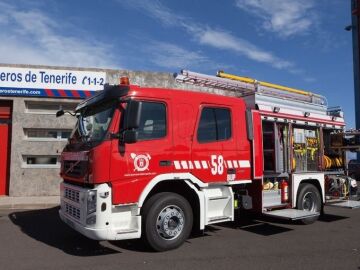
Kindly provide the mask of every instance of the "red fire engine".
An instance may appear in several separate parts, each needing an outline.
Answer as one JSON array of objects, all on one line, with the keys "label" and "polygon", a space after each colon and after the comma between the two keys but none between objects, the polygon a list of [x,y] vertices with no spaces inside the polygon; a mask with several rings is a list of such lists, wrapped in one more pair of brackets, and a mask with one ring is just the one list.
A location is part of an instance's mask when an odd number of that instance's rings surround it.
[{"label": "red fire engine", "polygon": [[[328,107],[325,97],[312,93],[219,72],[218,77],[185,71],[175,78],[179,83],[191,84],[188,90],[149,88],[130,85],[125,78],[120,85],[107,87],[96,95],[80,103],[74,112],[78,118],[77,124],[61,156],[61,203],[60,216],[64,222],[87,237],[97,240],[116,240],[142,238],[155,250],[160,251],[176,248],[187,239],[192,229],[203,230],[206,225],[234,220],[235,212],[240,209],[291,220],[299,220],[306,224],[314,222],[320,215],[326,200],[336,196],[344,198],[350,195],[350,188],[338,193],[326,194],[325,185],[332,187],[338,176],[351,183],[351,179],[342,176],[345,156],[334,148],[331,139],[333,134],[341,133],[345,124],[341,109]],[[354,207],[359,206],[353,201],[344,201],[339,204]],[[58,117],[65,112],[59,111]]]}]

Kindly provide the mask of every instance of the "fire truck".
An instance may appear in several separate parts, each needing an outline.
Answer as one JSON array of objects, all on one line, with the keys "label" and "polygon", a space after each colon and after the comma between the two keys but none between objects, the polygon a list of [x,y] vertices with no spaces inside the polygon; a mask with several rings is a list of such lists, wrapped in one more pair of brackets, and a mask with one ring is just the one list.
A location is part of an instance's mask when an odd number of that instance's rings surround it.
[{"label": "fire truck", "polygon": [[[360,202],[348,199],[351,195],[350,186],[356,187],[351,179],[345,175],[346,156],[336,148],[336,139],[344,130],[345,122],[340,107],[328,107],[326,97],[305,91],[220,72],[213,76],[183,70],[175,79],[182,89],[163,89],[130,85],[128,78],[122,78],[119,85],[107,86],[94,96],[80,103],[72,114],[79,119],[68,142],[61,155],[61,206],[59,212],[61,219],[75,230],[94,240],[118,240],[142,238],[153,250],[162,251],[178,248],[189,236],[192,230],[204,230],[206,225],[234,221],[237,211],[254,213],[311,224],[323,213],[324,204],[331,200],[341,207],[360,207]],[[56,116],[61,116],[65,111],[59,111]]]}]

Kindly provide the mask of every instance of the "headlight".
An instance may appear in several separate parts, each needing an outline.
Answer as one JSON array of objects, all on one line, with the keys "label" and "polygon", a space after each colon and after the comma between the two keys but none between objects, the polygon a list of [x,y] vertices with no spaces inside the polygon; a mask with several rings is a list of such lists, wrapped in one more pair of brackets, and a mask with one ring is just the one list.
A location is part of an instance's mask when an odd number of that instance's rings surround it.
[{"label": "headlight", "polygon": [[90,190],[89,192],[88,190],[87,203],[87,214],[90,214],[96,212],[97,193],[97,191],[95,190]]}]

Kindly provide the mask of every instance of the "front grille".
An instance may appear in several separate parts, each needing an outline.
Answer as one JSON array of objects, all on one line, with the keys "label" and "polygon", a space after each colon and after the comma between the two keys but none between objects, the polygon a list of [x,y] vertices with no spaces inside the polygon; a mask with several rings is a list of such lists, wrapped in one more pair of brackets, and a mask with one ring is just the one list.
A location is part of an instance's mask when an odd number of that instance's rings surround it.
[{"label": "front grille", "polygon": [[79,203],[80,199],[80,192],[72,189],[66,188],[65,187],[64,193],[64,197],[68,199],[77,203]]},{"label": "front grille", "polygon": [[66,213],[71,216],[79,220],[80,220],[80,209],[71,205],[67,203],[65,203],[65,213]]},{"label": "front grille", "polygon": [[63,166],[63,172],[65,176],[76,177],[84,177],[87,171],[87,166],[88,162],[86,161],[79,161],[65,160]]}]

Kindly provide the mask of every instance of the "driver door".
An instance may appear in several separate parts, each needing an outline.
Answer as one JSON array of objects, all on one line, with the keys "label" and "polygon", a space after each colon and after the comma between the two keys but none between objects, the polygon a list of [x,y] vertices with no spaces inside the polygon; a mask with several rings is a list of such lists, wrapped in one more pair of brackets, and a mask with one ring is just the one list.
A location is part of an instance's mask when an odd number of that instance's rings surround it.
[{"label": "driver door", "polygon": [[172,160],[173,156],[173,149],[171,121],[169,115],[171,115],[171,108],[169,100],[152,100],[142,100],[140,123],[139,128],[137,128],[138,136],[137,142],[132,144],[126,144],[120,147],[113,145],[112,154],[112,163],[110,175],[115,181],[113,185],[117,186],[117,191],[115,195],[114,200],[119,203],[125,203],[136,202],[141,192],[148,183],[157,175],[173,172]]}]

